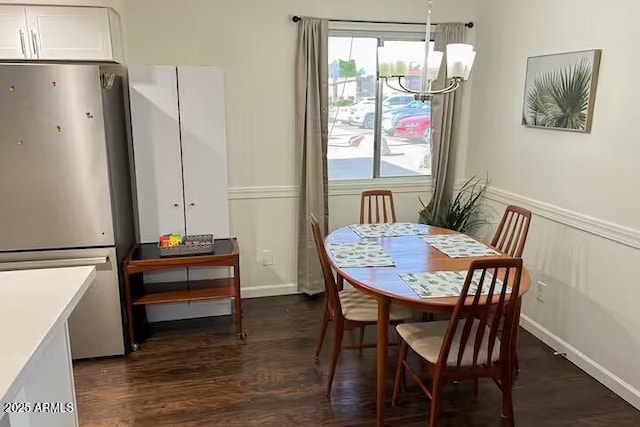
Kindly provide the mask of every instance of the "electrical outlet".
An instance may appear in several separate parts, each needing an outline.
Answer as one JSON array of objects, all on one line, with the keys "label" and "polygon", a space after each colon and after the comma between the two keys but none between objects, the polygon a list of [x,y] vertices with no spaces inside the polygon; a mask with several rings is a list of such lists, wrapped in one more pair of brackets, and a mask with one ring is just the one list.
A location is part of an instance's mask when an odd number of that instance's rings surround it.
[{"label": "electrical outlet", "polygon": [[273,254],[271,250],[263,250],[262,253],[262,265],[265,266],[269,266],[274,265],[274,259]]},{"label": "electrical outlet", "polygon": [[541,281],[537,281],[536,294],[536,299],[540,302],[544,303],[545,296],[547,284],[545,282]]}]

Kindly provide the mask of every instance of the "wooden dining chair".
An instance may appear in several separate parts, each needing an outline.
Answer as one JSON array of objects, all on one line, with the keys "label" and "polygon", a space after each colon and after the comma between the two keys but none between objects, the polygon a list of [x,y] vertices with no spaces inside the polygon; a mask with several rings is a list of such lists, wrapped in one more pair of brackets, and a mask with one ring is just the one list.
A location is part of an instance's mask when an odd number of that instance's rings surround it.
[{"label": "wooden dining chair", "polygon": [[[507,206],[491,242],[492,246],[502,252],[512,257],[521,258],[525,246],[532,215],[529,210],[513,205]],[[516,372],[520,372],[519,359],[516,351],[514,365]],[[520,314],[520,307],[521,301],[518,302],[518,318]]]},{"label": "wooden dining chair", "polygon": [[[327,391],[327,396],[330,395],[332,384],[339,355],[341,349],[358,349],[375,347],[376,344],[365,344],[361,341],[359,345],[342,345],[344,331],[377,324],[378,312],[377,301],[355,289],[338,290],[324,242],[324,238],[321,232],[317,219],[311,214],[311,222],[314,238],[322,269],[325,287],[325,301],[319,342],[316,352],[316,358],[318,358],[326,333],[329,321],[333,321],[334,333],[334,339],[328,376]],[[397,324],[411,317],[413,312],[402,307],[392,305],[390,313],[390,320],[392,324]]]},{"label": "wooden dining chair", "polygon": [[362,192],[361,198],[360,217],[360,224],[396,222],[396,216],[393,195],[390,190],[372,190]]},{"label": "wooden dining chair", "polygon": [[[514,425],[512,394],[515,331],[518,326],[517,305],[522,269],[522,258],[489,258],[472,261],[454,311],[449,321],[442,321],[399,324],[396,329],[401,338],[396,376],[394,384],[392,403],[396,404],[399,388],[403,382],[405,368],[431,400],[429,427],[437,426],[441,386],[452,382],[470,379],[474,381],[474,396],[477,396],[478,378],[492,378],[503,393],[502,414],[509,425]],[[408,346],[422,358],[427,372],[433,380],[430,390],[406,361]],[[507,286],[499,286],[496,277],[511,286],[510,295],[506,292]],[[478,287],[472,292],[472,283]]]},{"label": "wooden dining chair", "polygon": [[527,237],[532,214],[529,210],[513,205],[508,205],[496,230],[491,242],[491,246],[510,256],[518,258],[522,257],[523,252]]}]

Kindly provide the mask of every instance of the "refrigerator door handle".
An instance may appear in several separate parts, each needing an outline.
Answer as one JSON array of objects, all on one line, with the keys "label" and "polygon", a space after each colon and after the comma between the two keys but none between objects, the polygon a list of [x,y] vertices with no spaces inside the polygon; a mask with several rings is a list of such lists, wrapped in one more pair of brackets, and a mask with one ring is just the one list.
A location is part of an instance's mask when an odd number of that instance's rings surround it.
[{"label": "refrigerator door handle", "polygon": [[6,262],[0,263],[0,271],[32,269],[55,268],[81,266],[96,266],[106,264],[110,261],[108,256],[102,257],[81,258],[61,259],[36,260],[32,261]]}]

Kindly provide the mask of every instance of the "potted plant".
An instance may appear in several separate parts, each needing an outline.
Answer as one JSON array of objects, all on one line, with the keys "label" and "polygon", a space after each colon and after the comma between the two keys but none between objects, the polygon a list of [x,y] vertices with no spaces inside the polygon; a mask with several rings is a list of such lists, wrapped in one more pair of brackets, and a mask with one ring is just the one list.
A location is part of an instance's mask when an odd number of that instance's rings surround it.
[{"label": "potted plant", "polygon": [[481,208],[481,201],[490,183],[489,178],[480,179],[475,176],[468,180],[461,186],[453,200],[445,201],[436,213],[432,202],[426,205],[420,200],[423,207],[419,212],[419,222],[425,224],[453,230],[463,233],[469,233],[481,226],[488,224],[487,215]]}]

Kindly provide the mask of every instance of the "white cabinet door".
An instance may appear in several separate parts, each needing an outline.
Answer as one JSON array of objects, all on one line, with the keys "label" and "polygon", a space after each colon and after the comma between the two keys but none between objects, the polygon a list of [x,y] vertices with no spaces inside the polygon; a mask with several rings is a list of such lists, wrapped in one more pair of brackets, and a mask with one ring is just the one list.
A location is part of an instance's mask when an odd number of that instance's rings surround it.
[{"label": "white cabinet door", "polygon": [[2,5],[0,8],[0,59],[29,59],[30,57],[28,38],[27,24],[24,6],[16,6]]},{"label": "white cabinet door", "polygon": [[123,43],[121,26],[120,15],[113,10],[114,9],[109,9],[109,21],[110,29],[111,45],[112,57],[113,61],[119,63],[123,63],[124,61]]},{"label": "white cabinet door", "polygon": [[157,242],[158,235],[169,233],[184,233],[184,206],[182,185],[182,174],[176,66],[131,66],[129,70],[130,97],[136,180],[139,215],[139,227],[141,241],[146,243]]},{"label": "white cabinet door", "polygon": [[178,80],[180,107],[185,204],[186,230],[188,234],[212,234],[217,238],[229,237],[229,223],[224,101],[224,78],[222,69],[215,67],[180,67],[178,69]]},{"label": "white cabinet door", "polygon": [[33,58],[47,60],[113,60],[110,31],[109,12],[108,8],[33,6],[26,6],[27,20],[29,31],[29,39],[34,53]]}]

